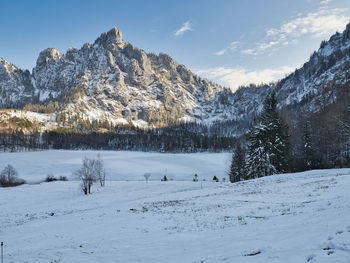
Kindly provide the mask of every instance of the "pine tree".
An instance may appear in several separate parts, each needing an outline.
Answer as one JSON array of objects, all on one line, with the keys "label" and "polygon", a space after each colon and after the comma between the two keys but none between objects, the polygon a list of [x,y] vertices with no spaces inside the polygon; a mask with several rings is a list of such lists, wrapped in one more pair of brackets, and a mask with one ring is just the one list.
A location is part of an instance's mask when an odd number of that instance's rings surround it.
[{"label": "pine tree", "polygon": [[316,153],[313,148],[312,146],[310,130],[310,126],[309,122],[306,122],[303,128],[302,147],[302,160],[303,170],[307,170],[314,169],[316,166]]},{"label": "pine tree", "polygon": [[251,128],[248,136],[249,142],[248,147],[248,151],[246,159],[246,165],[247,175],[245,179],[251,179],[265,176],[270,175],[276,172],[276,168],[272,165],[270,160],[269,145],[267,133],[267,128],[264,124],[260,123]]},{"label": "pine tree", "polygon": [[274,92],[265,100],[262,122],[266,127],[266,144],[267,150],[271,164],[274,166],[277,173],[281,173],[285,172],[289,170],[289,145],[288,138],[289,138],[287,125],[283,121],[279,116],[277,110],[277,100]]},{"label": "pine tree", "polygon": [[233,154],[232,155],[231,166],[230,164],[229,178],[231,183],[237,182],[242,180],[246,177],[245,172],[245,154],[240,144],[238,144]]},{"label": "pine tree", "polygon": [[278,114],[277,109],[277,100],[274,93],[266,98],[262,115],[260,122],[256,125],[252,126],[249,132],[248,137],[249,141],[246,162],[247,173],[248,179],[270,175],[276,173],[282,173],[288,171],[289,157],[288,128]]}]

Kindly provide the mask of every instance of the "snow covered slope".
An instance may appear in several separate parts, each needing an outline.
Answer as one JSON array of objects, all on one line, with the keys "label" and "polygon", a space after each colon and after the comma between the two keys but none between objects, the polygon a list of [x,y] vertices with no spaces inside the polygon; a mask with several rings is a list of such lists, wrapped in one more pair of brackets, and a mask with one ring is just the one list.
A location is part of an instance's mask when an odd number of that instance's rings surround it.
[{"label": "snow covered slope", "polygon": [[[56,115],[54,114],[47,114],[28,111],[23,110],[9,109],[0,110],[0,131],[6,131],[10,126],[15,131],[18,127],[13,118],[19,118],[16,120],[26,120],[32,123],[30,131],[37,130],[43,132],[47,130],[52,130],[57,128]],[[23,131],[26,132],[26,128],[22,128]]]},{"label": "snow covered slope", "polygon": [[186,262],[241,262],[268,263],[323,262],[350,262],[350,169],[334,170],[312,171],[303,173],[279,175],[233,184],[225,183],[178,181],[167,182],[153,181],[147,183],[140,181],[125,182],[120,181],[108,182],[105,188],[94,188],[91,196],[84,196],[79,190],[78,181],[46,183],[36,185],[25,185],[13,188],[0,188],[0,239],[5,242],[5,262],[167,262],[171,263]]}]

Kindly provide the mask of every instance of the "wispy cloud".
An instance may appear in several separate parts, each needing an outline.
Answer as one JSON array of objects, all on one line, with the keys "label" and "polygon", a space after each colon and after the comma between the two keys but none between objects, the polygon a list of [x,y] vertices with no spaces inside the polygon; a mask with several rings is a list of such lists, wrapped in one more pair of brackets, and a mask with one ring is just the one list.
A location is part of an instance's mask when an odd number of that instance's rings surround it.
[{"label": "wispy cloud", "polygon": [[[271,28],[266,31],[265,41],[256,43],[254,47],[240,51],[244,54],[255,55],[262,54],[269,51],[298,42],[299,38],[305,35],[308,35],[312,37],[326,37],[336,32],[344,29],[349,20],[349,15],[344,15],[344,10],[336,8],[334,9],[321,8],[316,12],[310,12],[304,16],[300,16],[283,24],[278,28]],[[330,1],[324,0],[328,3]]]},{"label": "wispy cloud", "polygon": [[186,31],[188,31],[192,30],[192,25],[190,21],[186,21],[179,29],[174,31],[174,36],[179,37],[183,35]]},{"label": "wispy cloud", "polygon": [[215,55],[219,56],[223,55],[229,51],[234,52],[236,50],[239,43],[238,41],[233,41],[235,42],[231,42],[230,45],[223,49],[218,51],[218,52],[215,53]]},{"label": "wispy cloud", "polygon": [[279,41],[269,41],[271,42],[266,42],[258,43],[255,48],[249,49],[245,49],[241,51],[244,54],[253,55],[257,55],[264,52],[266,50],[271,49],[271,48],[280,44]]},{"label": "wispy cloud", "polygon": [[319,3],[322,5],[326,5],[334,0],[324,0]]},{"label": "wispy cloud", "polygon": [[272,69],[252,70],[242,67],[236,67],[232,68],[226,67],[220,67],[198,70],[195,72],[203,77],[210,79],[219,83],[225,86],[231,87],[232,90],[235,90],[241,86],[248,85],[252,83],[259,84],[263,83],[267,83],[278,80],[282,78],[289,73],[290,73],[296,68],[284,66],[286,67],[281,67]]}]

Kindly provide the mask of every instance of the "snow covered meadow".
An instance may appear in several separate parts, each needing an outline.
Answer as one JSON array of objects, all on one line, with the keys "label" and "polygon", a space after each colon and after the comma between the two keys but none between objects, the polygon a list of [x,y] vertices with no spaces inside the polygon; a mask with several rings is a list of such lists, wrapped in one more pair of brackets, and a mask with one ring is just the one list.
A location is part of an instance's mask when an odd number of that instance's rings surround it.
[{"label": "snow covered meadow", "polygon": [[66,176],[71,180],[76,180],[72,173],[81,166],[84,157],[93,158],[100,154],[107,172],[107,180],[144,180],[143,174],[147,172],[152,174],[150,180],[160,180],[166,172],[169,179],[178,180],[192,180],[194,174],[197,173],[201,179],[212,179],[213,175],[217,175],[221,178],[228,175],[226,175],[230,161],[231,155],[227,153],[195,153],[191,154],[181,153],[177,154],[165,153],[134,152],[122,151],[79,151],[54,150],[50,151],[25,152],[11,153],[0,153],[0,170],[8,164],[13,165],[17,170],[20,177],[29,182],[37,182],[44,179],[47,175],[51,174],[55,176]]},{"label": "snow covered meadow", "polygon": [[[215,174],[220,178],[224,177],[230,155],[205,153],[193,154],[169,154],[130,152],[101,152],[109,177],[104,188],[94,185],[92,195],[84,196],[77,181],[28,184],[11,188],[0,188],[0,240],[5,242],[5,253],[4,262],[201,262],[277,262],[350,262],[350,169],[318,170],[294,174],[277,175],[233,184],[226,182],[215,183],[208,180]],[[0,169],[9,162],[17,169],[20,177],[33,182],[41,180],[49,173],[56,176],[67,175],[71,179],[72,170],[78,168],[83,156],[95,157],[96,151],[45,151],[44,152],[0,154]],[[153,181],[145,183],[142,176],[144,172],[151,172]],[[165,171],[174,181],[163,182],[159,180]],[[206,181],[192,182],[193,173],[198,173],[200,180],[207,179]]]},{"label": "snow covered meadow", "polygon": [[194,174],[197,173],[201,179],[211,179],[215,175],[219,176],[220,180],[224,175],[227,179],[227,172],[231,159],[231,155],[227,153],[205,153],[181,154],[139,152],[121,151],[81,151],[59,150],[52,150],[48,151],[27,152],[5,153],[0,153],[0,170],[8,164],[13,165],[17,170],[20,177],[29,182],[37,182],[44,179],[50,174],[56,176],[66,176],[71,180],[77,180],[73,175],[74,171],[81,167],[83,157],[94,158],[100,154],[107,172],[107,180],[144,180],[143,174],[147,172],[152,174],[150,180],[160,180],[166,172],[168,179],[179,180],[192,180]]}]

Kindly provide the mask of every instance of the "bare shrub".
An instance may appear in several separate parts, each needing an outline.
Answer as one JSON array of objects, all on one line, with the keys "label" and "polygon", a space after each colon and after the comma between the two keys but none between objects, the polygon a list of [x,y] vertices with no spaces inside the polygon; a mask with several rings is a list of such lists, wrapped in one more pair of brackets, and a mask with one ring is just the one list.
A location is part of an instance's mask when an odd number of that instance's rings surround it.
[{"label": "bare shrub", "polygon": [[46,176],[48,177],[45,178],[45,182],[52,182],[57,181],[57,178],[50,174]]},{"label": "bare shrub", "polygon": [[65,176],[59,176],[58,178],[54,176],[51,174],[50,174],[45,178],[45,182],[49,182],[62,181],[68,181],[68,178]]},{"label": "bare shrub", "polygon": [[68,181],[68,178],[65,176],[60,176],[58,180],[61,181]]}]

